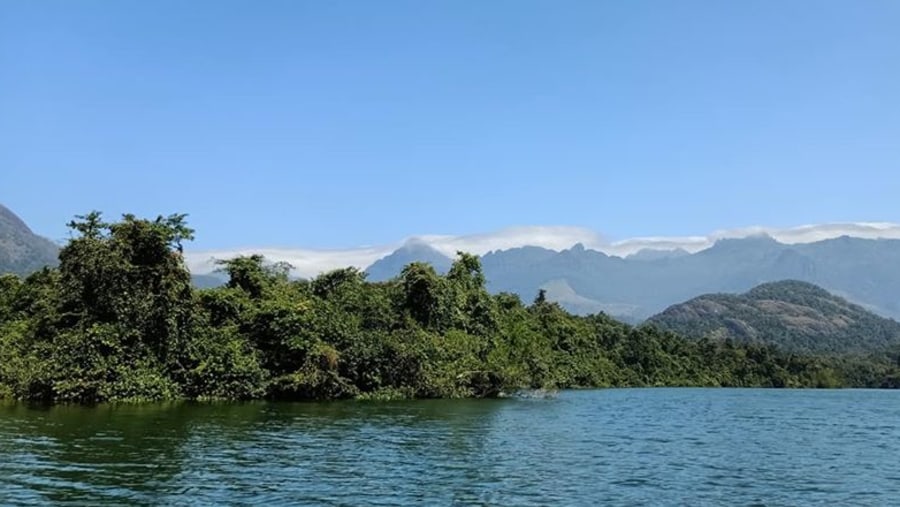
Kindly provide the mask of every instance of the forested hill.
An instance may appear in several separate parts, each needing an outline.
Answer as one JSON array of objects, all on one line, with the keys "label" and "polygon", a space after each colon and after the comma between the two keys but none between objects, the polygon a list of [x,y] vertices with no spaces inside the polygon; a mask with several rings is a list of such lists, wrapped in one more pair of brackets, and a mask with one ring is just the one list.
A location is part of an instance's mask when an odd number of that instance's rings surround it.
[{"label": "forested hill", "polygon": [[774,344],[791,351],[822,353],[876,353],[900,344],[900,322],[883,318],[811,284],[797,281],[783,281],[761,285],[742,295],[724,294],[704,295],[671,307],[648,320],[647,324],[689,336],[736,340],[740,342],[758,342]]},{"label": "forested hill", "polygon": [[54,243],[47,239],[34,234],[26,224],[16,215],[12,211],[0,204],[0,273],[28,274],[45,266],[56,264],[59,248]]}]

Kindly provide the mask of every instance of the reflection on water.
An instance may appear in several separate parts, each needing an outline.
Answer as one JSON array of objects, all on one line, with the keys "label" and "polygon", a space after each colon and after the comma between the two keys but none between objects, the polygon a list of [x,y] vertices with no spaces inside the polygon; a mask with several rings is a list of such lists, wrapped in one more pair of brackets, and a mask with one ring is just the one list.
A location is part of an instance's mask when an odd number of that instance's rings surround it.
[{"label": "reflection on water", "polygon": [[345,505],[448,504],[468,505],[691,504],[795,505],[802,504],[885,505],[900,497],[900,475],[895,464],[900,451],[900,393],[887,391],[801,391],[698,389],[635,389],[567,392],[551,400],[470,400],[393,402],[177,404],[33,407],[21,404],[0,405],[0,504],[127,504],[131,505],[288,503]]}]

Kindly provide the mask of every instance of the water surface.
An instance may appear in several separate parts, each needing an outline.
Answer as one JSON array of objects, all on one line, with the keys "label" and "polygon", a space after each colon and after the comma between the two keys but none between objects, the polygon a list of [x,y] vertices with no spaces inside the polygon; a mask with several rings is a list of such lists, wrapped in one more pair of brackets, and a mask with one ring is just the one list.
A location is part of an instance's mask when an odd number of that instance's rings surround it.
[{"label": "water surface", "polygon": [[467,400],[392,402],[175,404],[31,407],[20,404],[0,404],[0,505],[193,505],[224,504],[399,505],[405,504],[482,505],[893,505],[900,499],[900,391],[835,390],[667,389],[625,389],[565,392],[550,400]]}]

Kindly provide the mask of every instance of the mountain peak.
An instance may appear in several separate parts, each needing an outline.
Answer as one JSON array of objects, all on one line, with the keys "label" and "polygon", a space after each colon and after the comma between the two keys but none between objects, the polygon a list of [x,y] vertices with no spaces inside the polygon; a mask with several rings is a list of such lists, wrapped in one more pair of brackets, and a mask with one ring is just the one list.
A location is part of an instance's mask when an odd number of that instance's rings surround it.
[{"label": "mountain peak", "polygon": [[835,297],[829,292],[821,287],[811,283],[798,280],[781,280],[783,281],[770,282],[759,285],[744,294],[746,296],[756,299],[773,298],[783,298],[787,295],[796,296],[807,296],[827,298],[831,298]]},{"label": "mountain peak", "polygon": [[699,253],[708,252],[737,252],[744,251],[749,252],[768,251],[785,245],[766,233],[758,233],[742,237],[728,238],[723,238],[717,239],[713,245]]},{"label": "mountain peak", "polygon": [[8,208],[2,204],[0,204],[0,225],[4,230],[9,229],[14,229],[26,234],[34,234],[28,226],[23,220]]},{"label": "mountain peak", "polygon": [[436,249],[423,239],[418,237],[411,237],[405,241],[401,247],[396,251],[409,252],[419,252],[423,251],[440,253]]},{"label": "mountain peak", "polygon": [[415,262],[422,262],[430,264],[440,273],[448,272],[452,263],[451,259],[419,238],[410,238],[398,249],[375,262],[366,269],[369,281],[385,281],[395,277],[409,264]]}]

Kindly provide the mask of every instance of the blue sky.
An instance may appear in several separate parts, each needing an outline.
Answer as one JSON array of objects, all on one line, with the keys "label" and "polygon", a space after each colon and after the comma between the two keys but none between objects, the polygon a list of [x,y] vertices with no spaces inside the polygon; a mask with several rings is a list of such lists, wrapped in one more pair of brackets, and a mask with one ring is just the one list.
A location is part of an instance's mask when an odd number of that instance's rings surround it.
[{"label": "blue sky", "polygon": [[837,221],[900,221],[900,1],[521,1],[242,1],[9,1],[0,2],[0,201],[18,213],[38,232],[57,240],[66,237],[65,222],[75,214],[98,208],[110,215],[188,212],[198,233],[195,249],[255,245],[325,248],[388,243],[414,234],[469,234],[518,225],[570,225],[591,228],[611,238],[692,234],[753,225],[777,227]]}]

